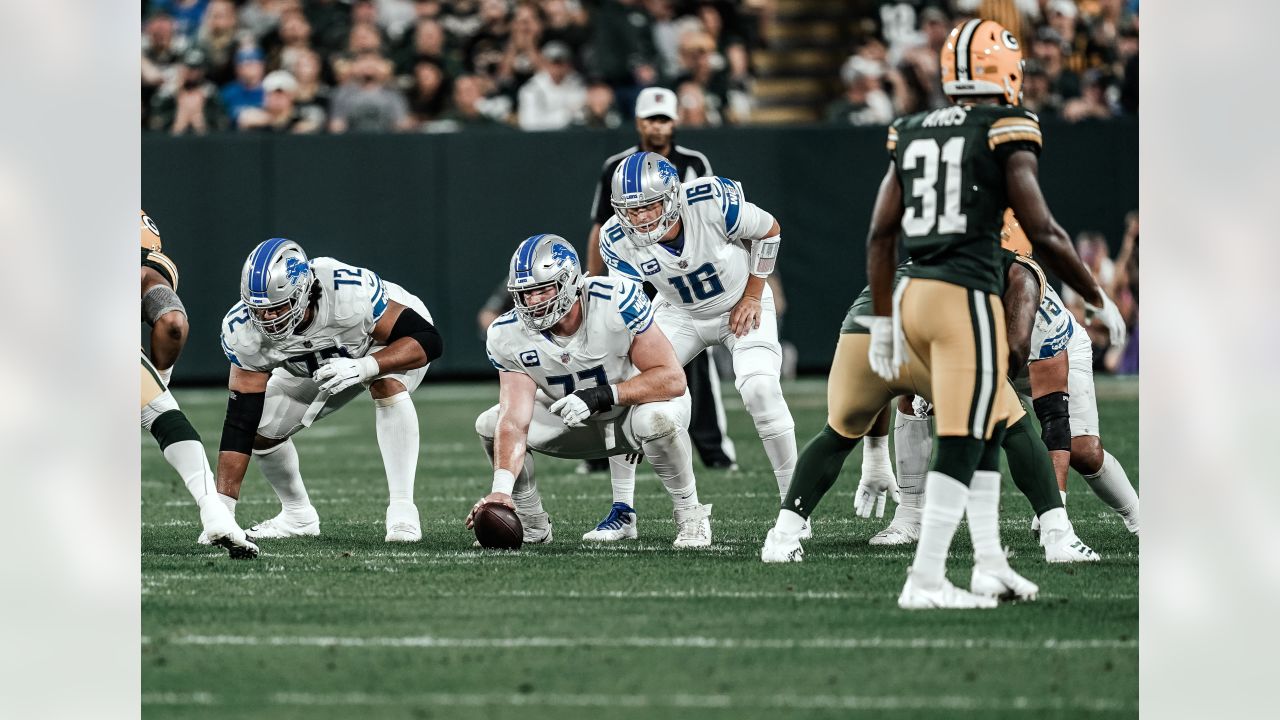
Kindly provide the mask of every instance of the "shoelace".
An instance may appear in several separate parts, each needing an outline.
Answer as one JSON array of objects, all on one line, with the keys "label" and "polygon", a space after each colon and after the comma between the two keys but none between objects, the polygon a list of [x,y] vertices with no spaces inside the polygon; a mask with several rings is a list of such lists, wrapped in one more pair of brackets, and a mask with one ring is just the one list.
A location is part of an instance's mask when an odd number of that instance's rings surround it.
[{"label": "shoelace", "polygon": [[615,503],[606,517],[596,528],[598,530],[617,530],[622,528],[629,524],[622,516],[633,511],[624,504]]}]

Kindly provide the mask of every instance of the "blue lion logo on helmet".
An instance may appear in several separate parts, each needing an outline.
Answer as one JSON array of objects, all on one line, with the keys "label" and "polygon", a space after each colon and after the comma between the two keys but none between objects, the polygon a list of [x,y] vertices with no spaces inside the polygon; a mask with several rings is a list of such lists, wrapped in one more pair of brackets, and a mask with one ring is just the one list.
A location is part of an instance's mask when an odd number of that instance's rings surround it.
[{"label": "blue lion logo on helmet", "polygon": [[291,284],[295,284],[308,272],[309,268],[308,263],[295,257],[290,257],[286,259],[286,276]]},{"label": "blue lion logo on helmet", "polygon": [[664,159],[660,159],[657,164],[660,179],[664,186],[676,181],[678,174],[677,170],[671,163]]},{"label": "blue lion logo on helmet", "polygon": [[570,259],[577,263],[578,258],[575,252],[570,247],[556,242],[552,247],[551,253],[554,260],[558,262]]}]

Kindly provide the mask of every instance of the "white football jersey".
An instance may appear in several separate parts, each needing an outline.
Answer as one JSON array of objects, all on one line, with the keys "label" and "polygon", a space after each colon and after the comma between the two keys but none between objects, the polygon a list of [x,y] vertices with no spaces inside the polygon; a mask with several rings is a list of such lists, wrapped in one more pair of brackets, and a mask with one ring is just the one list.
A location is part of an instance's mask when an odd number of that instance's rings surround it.
[{"label": "white football jersey", "polygon": [[1056,356],[1066,349],[1078,327],[1071,313],[1066,310],[1062,300],[1052,286],[1046,283],[1043,287],[1044,291],[1042,300],[1038,308],[1032,330],[1028,361],[1048,359]]},{"label": "white football jersey", "polygon": [[310,377],[325,360],[335,357],[360,358],[379,347],[370,333],[385,311],[390,299],[412,308],[427,321],[433,320],[421,300],[394,283],[383,280],[371,270],[348,265],[329,257],[312,258],[309,263],[320,288],[314,317],[305,330],[280,341],[265,337],[250,320],[250,309],[242,302],[236,303],[223,319],[221,330],[222,349],[231,363],[246,370],[265,372],[281,367],[295,377]]},{"label": "white football jersey", "polygon": [[703,177],[682,184],[678,199],[683,245],[678,251],[659,243],[644,247],[636,247],[625,233],[616,216],[610,218],[602,227],[600,234],[600,254],[615,274],[635,280],[651,282],[664,299],[698,319],[715,318],[729,312],[741,297],[748,279],[748,253],[740,240],[763,238],[773,226],[773,216],[746,200],[738,182],[722,177]]},{"label": "white football jersey", "polygon": [[541,390],[555,401],[578,389],[619,383],[640,374],[629,358],[633,338],[649,329],[653,321],[652,305],[640,284],[620,277],[587,278],[580,299],[584,315],[582,325],[564,346],[559,345],[549,331],[533,331],[511,310],[495,319],[487,331],[487,350],[490,361],[500,372],[521,372],[532,378]]}]

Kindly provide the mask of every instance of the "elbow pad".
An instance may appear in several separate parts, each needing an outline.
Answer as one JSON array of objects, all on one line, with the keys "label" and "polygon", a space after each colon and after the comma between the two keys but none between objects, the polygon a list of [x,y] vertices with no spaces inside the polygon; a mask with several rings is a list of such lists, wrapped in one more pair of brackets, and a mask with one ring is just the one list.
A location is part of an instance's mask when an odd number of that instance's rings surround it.
[{"label": "elbow pad", "polygon": [[263,412],[266,392],[247,393],[231,391],[219,449],[223,451],[230,451],[245,454],[251,454],[255,437]]},{"label": "elbow pad", "polygon": [[749,264],[749,272],[756,277],[767,278],[774,270],[779,249],[781,236],[779,235],[754,240],[750,251]]},{"label": "elbow pad", "polygon": [[423,348],[429,363],[443,356],[443,340],[438,331],[432,324],[411,308],[406,307],[398,317],[388,337],[388,344],[405,337],[411,338]]}]

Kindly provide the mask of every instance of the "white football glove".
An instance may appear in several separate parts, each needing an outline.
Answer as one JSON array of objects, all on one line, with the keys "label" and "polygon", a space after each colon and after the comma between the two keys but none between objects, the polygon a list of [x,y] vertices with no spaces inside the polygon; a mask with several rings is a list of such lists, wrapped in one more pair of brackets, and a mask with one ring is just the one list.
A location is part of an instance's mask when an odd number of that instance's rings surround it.
[{"label": "white football glove", "polygon": [[897,379],[903,359],[901,349],[904,343],[895,341],[895,330],[892,317],[880,316],[861,316],[854,318],[857,322],[870,330],[871,341],[868,352],[868,356],[872,370],[887,382]]},{"label": "white football glove", "polygon": [[855,514],[859,517],[867,518],[871,517],[873,511],[876,518],[883,518],[887,497],[891,496],[895,503],[900,503],[900,491],[892,472],[878,473],[863,475],[855,495]]},{"label": "white football glove", "polygon": [[1116,304],[1099,287],[1099,293],[1103,299],[1102,307],[1093,306],[1086,301],[1084,305],[1086,312],[1086,324],[1091,324],[1094,319],[1100,320],[1109,330],[1112,345],[1118,347],[1123,345],[1127,338],[1127,328],[1122,316]]},{"label": "white football glove", "polygon": [[585,420],[593,413],[584,401],[576,395],[571,393],[550,405],[549,411],[560,415],[565,425],[569,427],[582,427]]},{"label": "white football glove", "polygon": [[320,384],[321,389],[333,395],[338,394],[352,386],[363,383],[376,377],[380,372],[377,360],[371,356],[356,359],[348,358],[334,358],[329,360],[313,373],[313,380]]}]

